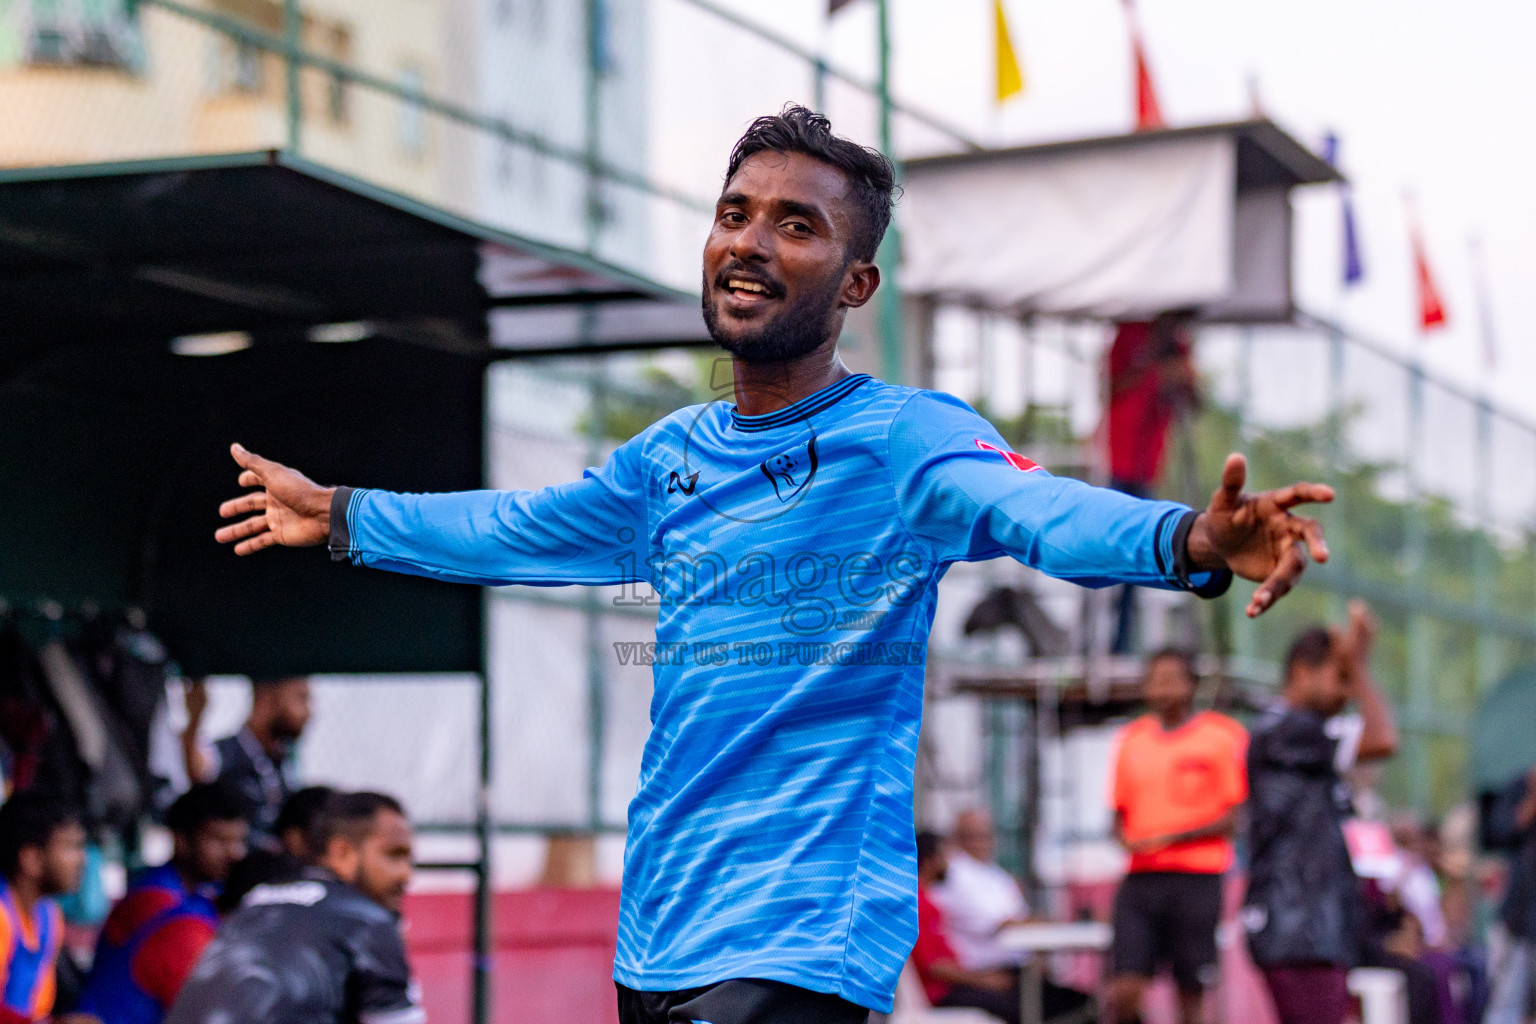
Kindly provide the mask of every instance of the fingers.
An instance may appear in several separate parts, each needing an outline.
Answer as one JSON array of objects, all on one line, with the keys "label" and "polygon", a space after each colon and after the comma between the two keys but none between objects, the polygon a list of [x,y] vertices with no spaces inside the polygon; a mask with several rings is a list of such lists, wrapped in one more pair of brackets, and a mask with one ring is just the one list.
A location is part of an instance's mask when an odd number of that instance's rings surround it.
[{"label": "fingers", "polygon": [[1325,539],[1322,525],[1315,519],[1303,517],[1293,517],[1296,522],[1296,529],[1307,548],[1310,556],[1313,560],[1320,563],[1328,561],[1329,557],[1329,550]]},{"label": "fingers", "polygon": [[263,491],[257,491],[221,503],[219,511],[221,518],[230,518],[249,512],[264,511],[267,507],[267,494]]},{"label": "fingers", "polygon": [[1289,509],[1299,504],[1310,503],[1330,503],[1335,495],[1334,489],[1326,485],[1307,483],[1296,483],[1269,493],[1269,496],[1280,509]]},{"label": "fingers", "polygon": [[246,471],[240,475],[243,482],[249,474],[254,474],[256,479],[258,484],[250,484],[242,483],[242,486],[257,486],[271,470],[282,468],[279,464],[264,458],[246,449],[241,445],[236,443],[231,445],[231,455],[239,466]]},{"label": "fingers", "polygon": [[216,541],[220,543],[228,543],[244,539],[269,531],[269,525],[265,514],[253,516],[234,524],[223,527],[216,531],[215,536]]},{"label": "fingers", "polygon": [[1232,453],[1227,457],[1223,468],[1221,485],[1213,495],[1211,505],[1212,510],[1234,510],[1240,505],[1242,489],[1246,481],[1246,459],[1241,453]]},{"label": "fingers", "polygon": [[234,550],[237,555],[242,556],[251,554],[276,544],[277,540],[275,535],[268,531],[237,544]]},{"label": "fingers", "polygon": [[1351,622],[1365,629],[1374,629],[1377,625],[1377,620],[1369,604],[1364,599],[1356,598],[1350,601],[1348,608]]},{"label": "fingers", "polygon": [[1306,561],[1301,545],[1292,540],[1287,545],[1275,567],[1255,592],[1246,610],[1247,617],[1254,618],[1261,614],[1292,589],[1304,570]]}]

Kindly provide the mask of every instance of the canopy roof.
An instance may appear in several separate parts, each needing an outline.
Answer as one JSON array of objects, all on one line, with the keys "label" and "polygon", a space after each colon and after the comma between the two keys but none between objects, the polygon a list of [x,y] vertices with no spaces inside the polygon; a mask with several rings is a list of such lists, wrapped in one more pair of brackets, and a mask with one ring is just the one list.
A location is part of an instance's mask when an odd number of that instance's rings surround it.
[{"label": "canopy roof", "polygon": [[[324,551],[277,550],[240,560],[212,540],[218,502],[238,492],[227,446],[235,440],[325,481],[417,491],[481,486],[484,370],[488,360],[513,355],[594,351],[703,343],[697,300],[595,261],[508,235],[279,152],[138,163],[0,171],[0,596],[23,611],[53,600],[68,609],[141,607],[189,672],[271,674],[318,672],[475,671],[481,667],[480,590],[327,564]],[[539,331],[497,327],[497,317],[541,315]],[[185,338],[239,331],[224,347],[188,345]],[[570,308],[594,312],[572,322]]]},{"label": "canopy roof", "polygon": [[924,158],[908,162],[905,199],[899,208],[903,234],[902,286],[918,293],[1003,312],[1138,319],[1169,309],[1192,306],[1208,319],[1256,322],[1288,320],[1292,314],[1290,188],[1339,180],[1337,171],[1267,119]]},{"label": "canopy roof", "polygon": [[277,150],[143,162],[0,170],[0,309],[7,310],[0,360],[62,341],[162,341],[177,336],[230,331],[305,332],[317,326],[364,321],[369,332],[452,351],[478,352],[521,347],[517,332],[491,329],[494,311],[600,306],[604,320],[625,319],[634,330],[593,337],[539,335],[537,350],[556,350],[596,340],[611,348],[707,343],[696,299],[581,255],[522,239]]},{"label": "canopy roof", "polygon": [[1531,723],[1536,720],[1536,668],[1522,668],[1508,675],[1483,698],[1473,721],[1471,750],[1473,787],[1479,792],[1498,792],[1536,765],[1536,737],[1532,734]]},{"label": "canopy roof", "polygon": [[1162,141],[1231,138],[1237,143],[1236,187],[1240,190],[1269,186],[1293,186],[1343,181],[1339,172],[1268,118],[1243,121],[1138,131],[1134,133],[1070,140],[1017,147],[940,155],[908,161],[905,166],[927,168],[976,165],[980,163],[1102,151],[1132,156],[1149,145]]}]

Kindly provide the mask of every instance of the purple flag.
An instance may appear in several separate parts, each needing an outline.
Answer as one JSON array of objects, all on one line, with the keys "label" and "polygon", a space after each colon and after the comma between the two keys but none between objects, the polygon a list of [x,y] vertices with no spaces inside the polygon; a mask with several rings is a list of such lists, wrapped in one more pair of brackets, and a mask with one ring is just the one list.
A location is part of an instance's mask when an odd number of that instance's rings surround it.
[{"label": "purple flag", "polygon": [[[1357,226],[1354,213],[1351,187],[1346,183],[1341,183],[1340,189],[1343,223],[1343,281],[1346,286],[1353,286],[1363,279],[1363,267]],[[1330,132],[1324,139],[1323,158],[1336,169],[1339,145],[1337,136]]]}]

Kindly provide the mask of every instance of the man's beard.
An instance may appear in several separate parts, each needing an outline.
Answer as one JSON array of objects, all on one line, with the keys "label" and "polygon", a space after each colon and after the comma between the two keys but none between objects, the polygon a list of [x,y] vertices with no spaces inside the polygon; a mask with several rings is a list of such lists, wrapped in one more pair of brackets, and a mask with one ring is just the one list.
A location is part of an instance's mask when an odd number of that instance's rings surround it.
[{"label": "man's beard", "polygon": [[723,330],[706,282],[703,303],[703,317],[712,339],[735,358],[750,364],[764,364],[790,361],[805,356],[827,341],[827,326],[842,284],[842,273],[828,279],[825,288],[804,293],[790,305],[754,328],[732,336]]},{"label": "man's beard", "polygon": [[286,720],[279,718],[273,722],[270,728],[270,732],[274,740],[286,747],[292,747],[301,738],[303,731],[303,726],[297,726]]}]

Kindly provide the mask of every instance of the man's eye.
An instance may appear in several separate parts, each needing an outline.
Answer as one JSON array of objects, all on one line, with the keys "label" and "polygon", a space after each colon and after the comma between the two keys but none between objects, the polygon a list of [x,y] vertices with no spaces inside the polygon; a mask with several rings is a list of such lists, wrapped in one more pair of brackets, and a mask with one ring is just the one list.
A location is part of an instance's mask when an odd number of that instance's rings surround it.
[{"label": "man's eye", "polygon": [[721,220],[726,223],[737,224],[745,222],[746,219],[744,215],[736,211],[728,211],[722,215]]},{"label": "man's eye", "polygon": [[803,222],[786,222],[785,228],[792,233],[805,234],[810,234],[811,230],[809,226]]}]

